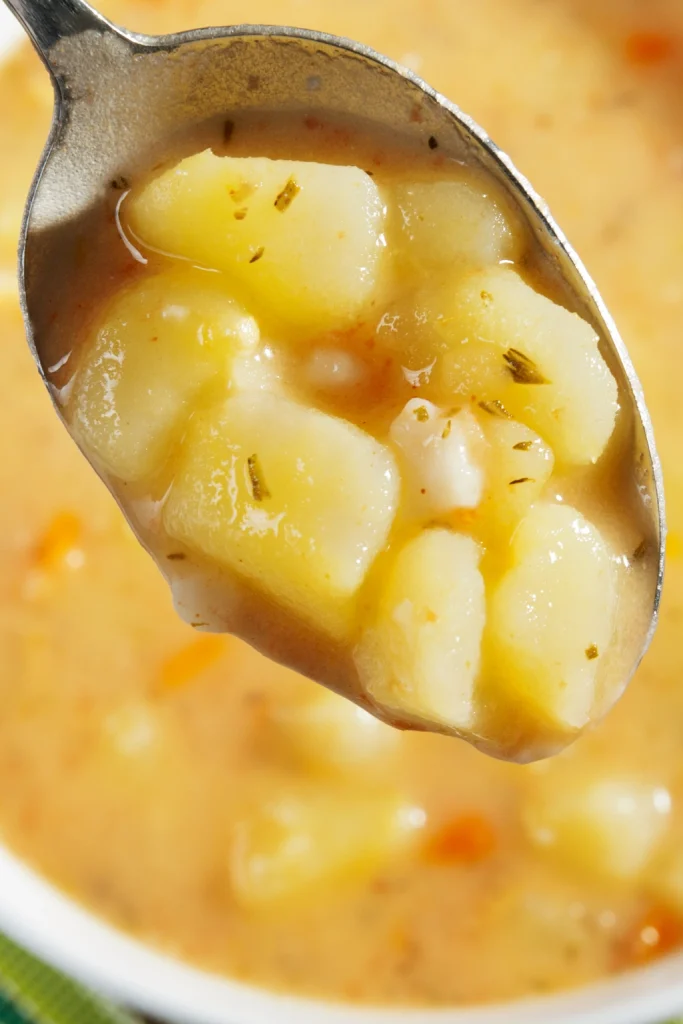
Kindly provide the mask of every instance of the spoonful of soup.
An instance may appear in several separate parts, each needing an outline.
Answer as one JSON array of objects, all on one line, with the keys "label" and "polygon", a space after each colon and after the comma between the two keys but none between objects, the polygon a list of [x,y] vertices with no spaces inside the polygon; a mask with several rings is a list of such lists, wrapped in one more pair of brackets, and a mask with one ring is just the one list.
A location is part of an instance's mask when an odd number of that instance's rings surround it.
[{"label": "spoonful of soup", "polygon": [[245,26],[154,38],[129,34],[105,21],[81,0],[5,0],[26,26],[54,79],[56,104],[52,133],[27,207],[20,255],[28,339],[57,411],[169,582],[178,611],[195,629],[232,632],[395,725],[456,735],[499,757],[524,761],[555,754],[606,712],[621,694],[652,637],[661,587],[664,527],[660,471],[643,396],[628,355],[591,280],[536,193],[477,125],[410,72],[356,43],[299,29]]}]

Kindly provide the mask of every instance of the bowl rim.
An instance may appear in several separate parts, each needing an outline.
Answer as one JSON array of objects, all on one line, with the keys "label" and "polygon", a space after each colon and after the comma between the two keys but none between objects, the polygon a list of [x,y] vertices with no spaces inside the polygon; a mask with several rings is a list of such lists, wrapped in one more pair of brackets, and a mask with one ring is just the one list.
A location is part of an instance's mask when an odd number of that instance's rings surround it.
[{"label": "bowl rim", "polygon": [[[548,1024],[655,1024],[683,1010],[683,953],[671,955],[658,963],[568,992],[483,1006],[435,1008],[375,1008],[336,1003],[262,989],[190,966],[169,952],[161,952],[132,937],[89,912],[0,843],[0,926],[10,937],[53,966],[117,1002],[176,1024],[306,1024]],[[0,5],[0,62],[8,56],[21,40],[24,33],[8,10]]]}]

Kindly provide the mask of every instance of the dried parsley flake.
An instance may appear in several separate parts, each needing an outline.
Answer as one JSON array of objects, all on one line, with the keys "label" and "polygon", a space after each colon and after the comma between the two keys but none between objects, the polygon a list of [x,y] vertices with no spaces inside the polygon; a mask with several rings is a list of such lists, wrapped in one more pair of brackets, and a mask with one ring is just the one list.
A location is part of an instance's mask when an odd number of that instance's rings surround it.
[{"label": "dried parsley flake", "polygon": [[266,485],[259,459],[257,454],[252,454],[247,460],[247,465],[252,488],[252,496],[255,501],[260,502],[272,496]]},{"label": "dried parsley flake", "polygon": [[448,419],[441,436],[443,440],[447,439],[451,432],[452,427],[452,423],[451,419]]},{"label": "dried parsley flake", "polygon": [[517,443],[513,445],[513,450],[523,451],[527,451],[531,448],[533,444],[533,440],[525,440]]},{"label": "dried parsley flake", "polygon": [[252,264],[260,260],[263,255],[265,250],[263,246],[258,247],[250,259],[248,263]]},{"label": "dried parsley flake", "polygon": [[234,212],[234,219],[240,221],[245,219],[247,215],[248,211],[248,207],[244,207],[239,209]]},{"label": "dried parsley flake", "polygon": [[515,383],[524,384],[549,384],[550,382],[540,371],[537,366],[527,355],[516,349],[511,348],[503,354],[503,358],[510,372]]},{"label": "dried parsley flake", "polygon": [[509,486],[515,485],[527,482],[535,482],[533,478],[527,477],[523,477],[514,479],[509,482]]},{"label": "dried parsley flake", "polygon": [[480,408],[491,415],[500,417],[501,418],[512,419],[513,417],[499,400],[495,400],[491,401],[481,401],[478,403]]},{"label": "dried parsley flake", "polygon": [[416,418],[419,422],[426,422],[429,418],[429,413],[425,405],[420,406],[414,410],[414,414]]},{"label": "dried parsley flake", "polygon": [[587,659],[592,660],[596,659],[599,655],[598,646],[592,643],[590,646],[586,648],[585,653]]},{"label": "dried parsley flake", "polygon": [[290,177],[282,190],[277,196],[274,203],[275,208],[280,212],[286,211],[301,189],[294,178]]}]

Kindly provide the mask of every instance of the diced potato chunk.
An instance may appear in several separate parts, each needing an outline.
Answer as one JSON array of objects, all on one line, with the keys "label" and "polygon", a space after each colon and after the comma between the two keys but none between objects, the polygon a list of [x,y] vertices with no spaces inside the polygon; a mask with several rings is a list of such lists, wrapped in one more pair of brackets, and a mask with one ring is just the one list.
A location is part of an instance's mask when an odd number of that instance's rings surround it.
[{"label": "diced potato chunk", "polygon": [[468,409],[447,414],[427,400],[411,399],[391,425],[390,437],[401,453],[404,471],[403,475],[407,496],[411,504],[424,516],[432,516],[460,508],[475,508],[481,500],[484,482],[483,466],[485,445],[484,436],[475,418]]},{"label": "diced potato chunk", "polygon": [[553,449],[558,460],[571,464],[587,464],[598,460],[613,431],[618,405],[617,385],[598,348],[598,337],[588,323],[530,288],[515,271],[505,267],[496,267],[432,286],[385,313],[377,331],[381,342],[403,357],[409,374],[418,374],[427,394],[439,402],[474,396],[483,403],[500,403],[509,414],[539,433]]},{"label": "diced potato chunk", "polygon": [[173,485],[164,509],[164,526],[170,535],[249,578],[314,625],[339,637],[352,626],[354,597],[377,553],[384,547],[398,502],[399,476],[390,451],[352,424],[264,391],[234,396],[203,415],[195,416],[189,427]]},{"label": "diced potato chunk", "polygon": [[484,414],[481,420],[484,433],[489,445],[486,467],[486,483],[480,509],[480,520],[484,523],[494,542],[503,534],[509,536],[516,525],[540,496],[552,473],[554,462],[553,453],[547,444],[533,431],[518,422],[500,416]]},{"label": "diced potato chunk", "polygon": [[399,183],[391,189],[389,197],[397,211],[395,238],[390,237],[390,244],[395,243],[402,256],[417,268],[431,272],[440,268],[450,272],[459,265],[488,266],[504,260],[515,260],[519,253],[519,243],[511,229],[509,216],[504,211],[503,203],[490,195],[490,188],[477,179]]},{"label": "diced potato chunk", "polygon": [[232,364],[229,385],[230,390],[236,392],[262,390],[286,394],[291,360],[284,349],[265,342],[252,350],[244,352],[236,357]]},{"label": "diced potato chunk", "polygon": [[560,761],[557,766],[551,765],[545,774],[539,776],[528,798],[524,816],[527,833],[533,843],[551,853],[573,869],[580,868],[608,879],[623,881],[635,880],[642,875],[667,830],[671,801],[668,789],[632,777],[617,775],[606,775]]},{"label": "diced potato chunk", "polygon": [[538,503],[521,522],[511,541],[511,566],[492,595],[489,604],[489,626],[487,636],[493,654],[489,684],[505,715],[521,707],[535,720],[569,730],[582,728],[588,721],[594,701],[596,680],[601,660],[611,642],[616,606],[616,570],[610,551],[596,528],[571,506]]},{"label": "diced potato chunk", "polygon": [[422,532],[400,551],[390,569],[382,590],[374,622],[367,628],[356,652],[356,661],[361,679],[368,693],[381,706],[419,719],[438,723],[449,729],[465,729],[471,726],[474,716],[473,695],[480,662],[481,639],[485,621],[484,583],[478,567],[481,551],[472,539],[443,529],[433,528]]},{"label": "diced potato chunk", "polygon": [[128,482],[154,475],[167,459],[200,390],[217,376],[227,386],[232,358],[257,346],[260,332],[255,320],[206,275],[188,272],[158,275],[138,283],[116,297],[104,312],[76,374],[70,405],[71,425],[79,440],[107,471]]},{"label": "diced potato chunk", "polygon": [[385,769],[393,765],[400,746],[402,734],[348,700],[320,686],[310,684],[300,699],[278,704],[272,713],[272,718],[284,747],[295,760],[311,770],[344,774],[354,774],[366,778],[368,772]]},{"label": "diced potato chunk", "polygon": [[184,160],[155,179],[127,206],[128,225],[141,244],[226,272],[247,287],[258,303],[284,319],[319,330],[349,324],[365,310],[377,289],[384,249],[384,205],[373,179],[360,168],[262,158],[218,157],[208,150]]},{"label": "diced potato chunk", "polygon": [[347,789],[336,790],[326,787],[290,790],[260,806],[238,823],[235,830],[229,868],[234,896],[241,904],[251,909],[265,909],[333,889],[340,882],[362,881],[400,854],[405,853],[425,819],[424,812],[393,794],[365,794]]}]

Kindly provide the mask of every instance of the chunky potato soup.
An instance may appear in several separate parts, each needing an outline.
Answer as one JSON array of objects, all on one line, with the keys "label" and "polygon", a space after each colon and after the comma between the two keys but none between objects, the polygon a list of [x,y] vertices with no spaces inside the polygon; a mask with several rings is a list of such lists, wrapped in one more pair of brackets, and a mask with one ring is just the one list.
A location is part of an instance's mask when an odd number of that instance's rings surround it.
[{"label": "chunky potato soup", "polygon": [[[649,615],[657,547],[638,488],[629,399],[621,395],[590,323],[560,303],[561,284],[531,238],[521,214],[484,171],[441,153],[437,135],[407,139],[328,114],[237,112],[215,124],[212,146],[144,174],[126,166],[105,192],[98,245],[106,266],[92,259],[88,280],[94,299],[65,317],[61,299],[45,302],[62,327],[51,332],[49,379],[74,437],[111,486],[168,578],[191,626],[239,634],[285,663],[339,689],[391,722],[455,733],[500,756],[524,761],[555,753],[613,704],[630,676]],[[75,223],[73,246],[93,247],[93,228]]]},{"label": "chunky potato soup", "polygon": [[[4,66],[0,130],[7,161],[0,204],[0,305],[7,387],[0,412],[6,443],[0,466],[0,535],[5,564],[0,586],[0,827],[9,846],[91,909],[152,944],[201,966],[266,986],[354,1001],[434,1005],[497,1000],[576,985],[646,963],[683,943],[683,701],[677,661],[683,600],[677,342],[683,307],[683,141],[676,115],[680,83],[675,5],[661,0],[647,10],[617,2],[489,0],[479,3],[348,0],[342,11],[308,0],[103,3],[109,16],[143,32],[245,20],[303,24],[360,38],[415,68],[484,123],[550,201],[615,311],[646,387],[668,479],[671,524],[669,586],[654,647],[627,694],[606,720],[553,761],[525,767],[495,761],[446,737],[400,732],[231,637],[196,632],[175,617],[168,591],[107,493],[56,421],[23,341],[13,256],[24,199],[51,112],[50,88],[35,56],[24,52]],[[128,487],[127,503],[158,539],[174,575],[195,560],[228,567],[325,638],[352,650],[367,706],[501,744],[516,757],[540,736],[572,737],[592,716],[613,634],[616,603],[637,576],[644,541],[608,451],[620,438],[617,389],[590,327],[567,309],[534,257],[515,212],[476,174],[441,166],[428,146],[422,175],[389,174],[385,162],[312,160],[304,153],[254,155],[257,124],[134,185],[112,212],[109,229],[145,257],[126,278],[113,267],[104,297],[76,287],[72,324],[85,324],[76,373],[55,367],[70,421],[105,473]],[[225,456],[217,440],[229,431],[242,470],[229,507],[255,524],[226,547],[200,501]],[[295,510],[317,557],[295,563],[259,521],[283,511]],[[498,656],[505,667],[492,721],[482,724],[476,664]],[[521,607],[548,586],[561,612],[534,635]],[[314,259],[315,294],[296,291],[297,274],[324,234],[330,260]],[[343,513],[331,537],[316,534],[331,498]],[[456,337],[487,335],[489,347],[452,354]],[[374,301],[382,310],[369,346],[363,313]],[[465,252],[438,228],[455,216]],[[523,713],[509,736],[501,731],[511,703]],[[217,236],[214,188],[231,231]],[[227,251],[234,284],[189,264],[223,272]],[[345,492],[334,491],[342,467],[354,467]],[[166,356],[160,376],[154,346],[163,334]],[[312,229],[306,203],[327,208]],[[325,343],[300,345],[313,324]],[[127,429],[108,430],[107,414],[118,416]],[[442,269],[458,276],[445,295]],[[285,228],[296,216],[298,249]],[[422,615],[405,619],[406,598]],[[384,279],[386,257],[399,277]],[[454,655],[447,638],[465,638]]]}]

